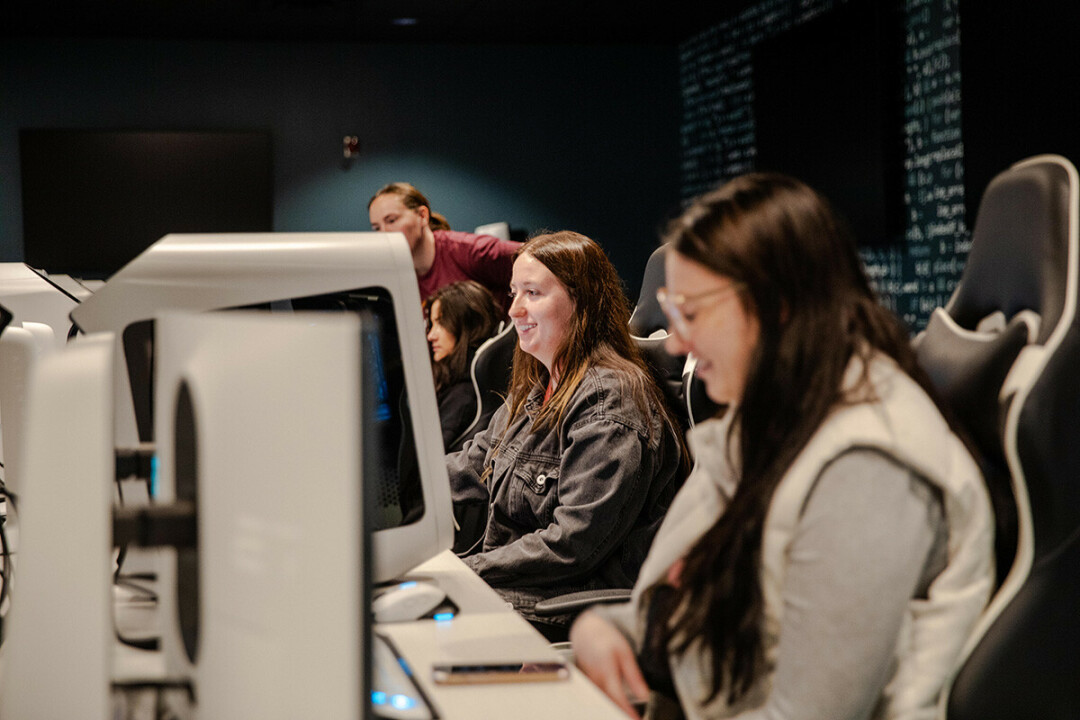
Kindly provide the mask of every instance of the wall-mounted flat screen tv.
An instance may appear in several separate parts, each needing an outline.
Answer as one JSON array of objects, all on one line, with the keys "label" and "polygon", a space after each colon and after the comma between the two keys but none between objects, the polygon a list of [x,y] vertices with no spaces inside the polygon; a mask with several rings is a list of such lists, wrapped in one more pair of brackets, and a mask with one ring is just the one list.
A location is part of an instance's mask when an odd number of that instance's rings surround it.
[{"label": "wall-mounted flat screen tv", "polygon": [[23,217],[24,261],[33,267],[83,278],[105,279],[165,234],[181,232],[272,232],[273,186],[271,132],[260,130],[204,131],[148,131],[37,128],[20,130],[21,181]]}]

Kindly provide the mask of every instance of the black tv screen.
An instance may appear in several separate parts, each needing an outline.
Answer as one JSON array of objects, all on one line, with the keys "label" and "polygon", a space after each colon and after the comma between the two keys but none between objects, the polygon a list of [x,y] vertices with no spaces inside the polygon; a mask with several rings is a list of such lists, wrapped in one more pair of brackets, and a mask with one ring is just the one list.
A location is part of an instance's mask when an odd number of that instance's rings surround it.
[{"label": "black tv screen", "polygon": [[273,190],[271,135],[269,131],[137,131],[46,129],[21,129],[20,134],[24,260],[33,267],[83,278],[107,278],[162,236],[177,232],[264,232],[272,230]]},{"label": "black tv screen", "polygon": [[753,104],[757,149],[756,168],[787,173],[803,180],[827,197],[849,222],[860,246],[892,246],[903,242],[903,139],[901,134],[903,73],[900,20],[891,4],[870,0],[854,0],[761,42],[752,51]]}]

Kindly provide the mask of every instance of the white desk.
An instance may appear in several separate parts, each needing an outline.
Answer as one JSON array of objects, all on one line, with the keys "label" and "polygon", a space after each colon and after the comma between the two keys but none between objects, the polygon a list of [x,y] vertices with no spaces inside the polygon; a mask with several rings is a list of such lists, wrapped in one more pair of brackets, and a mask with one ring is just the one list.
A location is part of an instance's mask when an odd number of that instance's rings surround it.
[{"label": "white desk", "polygon": [[441,622],[432,620],[378,625],[377,630],[389,638],[408,662],[424,692],[435,705],[440,718],[470,720],[499,719],[511,716],[516,720],[565,720],[569,718],[611,719],[624,718],[620,710],[581,673],[573,668],[570,681],[459,686],[436,686],[431,679],[433,665],[449,663],[469,664],[556,660],[558,656],[543,636],[501,600],[496,593],[448,550],[410,572],[409,579],[429,578],[436,582],[459,607],[459,613],[453,620]]}]

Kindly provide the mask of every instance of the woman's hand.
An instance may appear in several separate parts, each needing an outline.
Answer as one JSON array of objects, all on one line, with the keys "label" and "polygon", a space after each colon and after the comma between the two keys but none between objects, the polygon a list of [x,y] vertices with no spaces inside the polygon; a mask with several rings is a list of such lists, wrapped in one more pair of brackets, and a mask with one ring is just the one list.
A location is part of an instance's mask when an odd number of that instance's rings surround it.
[{"label": "woman's hand", "polygon": [[639,717],[631,702],[643,702],[648,696],[648,688],[642,675],[630,644],[617,628],[594,612],[586,611],[580,615],[571,628],[570,635],[578,667],[629,716],[635,719]]}]

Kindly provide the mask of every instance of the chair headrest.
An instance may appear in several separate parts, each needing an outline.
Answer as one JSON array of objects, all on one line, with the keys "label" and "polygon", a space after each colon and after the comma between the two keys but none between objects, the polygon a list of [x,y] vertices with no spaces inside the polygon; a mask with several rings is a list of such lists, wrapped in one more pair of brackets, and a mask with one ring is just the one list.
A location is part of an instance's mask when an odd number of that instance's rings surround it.
[{"label": "chair headrest", "polygon": [[485,341],[476,349],[471,366],[471,372],[474,378],[480,378],[482,383],[484,375],[494,369],[498,369],[500,375],[507,373],[512,361],[517,335],[512,323],[507,323],[505,327],[501,327],[494,336]]},{"label": "chair headrest", "polygon": [[634,309],[629,322],[630,330],[633,335],[644,338],[648,337],[658,330],[666,329],[667,321],[656,299],[656,291],[664,284],[665,258],[667,246],[663,244],[651,254],[647,262],[637,303]]},{"label": "chair headrest", "polygon": [[987,187],[980,204],[973,232],[971,250],[965,266],[961,283],[946,308],[960,326],[971,329],[983,318],[998,309],[1009,318],[1027,308],[1042,316],[1042,325],[1037,342],[1042,343],[1052,333],[1063,313],[1069,263],[1070,163],[1056,156],[1041,156],[1017,164],[996,176]]}]

